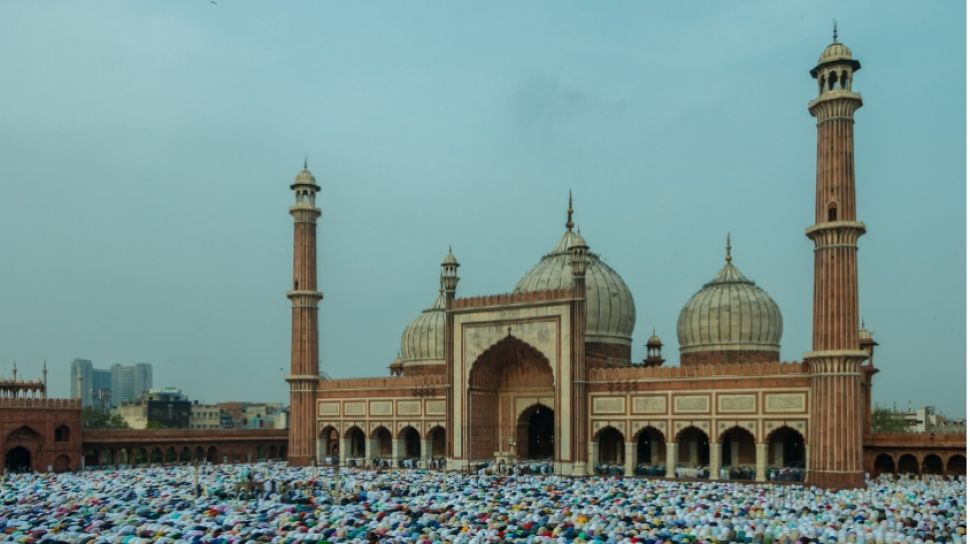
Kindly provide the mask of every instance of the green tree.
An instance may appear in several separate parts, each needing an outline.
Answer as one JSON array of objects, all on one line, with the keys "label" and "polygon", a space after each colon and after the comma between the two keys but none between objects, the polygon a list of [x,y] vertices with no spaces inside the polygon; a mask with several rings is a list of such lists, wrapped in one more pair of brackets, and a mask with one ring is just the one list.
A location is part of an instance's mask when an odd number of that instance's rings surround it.
[{"label": "green tree", "polygon": [[128,428],[127,424],[119,414],[89,406],[82,408],[81,416],[82,427],[92,429],[119,429]]},{"label": "green tree", "polygon": [[876,408],[872,411],[871,418],[871,432],[876,433],[897,433],[910,431],[910,427],[903,415],[887,408]]}]

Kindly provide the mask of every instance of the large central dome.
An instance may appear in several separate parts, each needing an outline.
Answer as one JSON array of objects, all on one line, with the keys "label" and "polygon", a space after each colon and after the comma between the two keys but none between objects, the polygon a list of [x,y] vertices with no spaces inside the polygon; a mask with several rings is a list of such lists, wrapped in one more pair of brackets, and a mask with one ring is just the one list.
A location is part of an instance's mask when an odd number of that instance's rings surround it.
[{"label": "large central dome", "polygon": [[[634,327],[636,314],[634,302],[631,292],[619,274],[599,259],[596,254],[589,252],[587,256],[586,287],[587,304],[586,343],[616,344],[629,348]],[[560,240],[540,262],[522,277],[514,288],[514,292],[528,292],[573,287],[569,248],[579,236],[573,231],[571,198],[566,232]]]}]

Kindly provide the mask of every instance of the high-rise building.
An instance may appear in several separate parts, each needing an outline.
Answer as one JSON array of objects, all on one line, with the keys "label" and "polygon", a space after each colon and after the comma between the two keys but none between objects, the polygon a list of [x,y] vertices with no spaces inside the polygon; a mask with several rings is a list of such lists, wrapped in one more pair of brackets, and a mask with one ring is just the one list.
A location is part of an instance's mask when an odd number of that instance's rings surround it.
[{"label": "high-rise building", "polygon": [[104,409],[120,406],[123,402],[135,400],[144,392],[152,388],[152,364],[140,363],[128,366],[116,364],[109,369],[95,369],[91,360],[76,358],[71,365],[71,397],[80,398],[83,406],[92,406]]},{"label": "high-rise building", "polygon": [[91,389],[93,388],[93,363],[89,360],[77,358],[71,362],[71,396],[74,398],[80,398],[83,406],[90,406],[92,403]]},{"label": "high-rise building", "polygon": [[111,367],[111,387],[112,393],[111,406],[118,406],[125,402],[135,401],[146,391],[152,388],[152,365],[144,363],[139,363],[134,365],[124,365],[116,364]]}]

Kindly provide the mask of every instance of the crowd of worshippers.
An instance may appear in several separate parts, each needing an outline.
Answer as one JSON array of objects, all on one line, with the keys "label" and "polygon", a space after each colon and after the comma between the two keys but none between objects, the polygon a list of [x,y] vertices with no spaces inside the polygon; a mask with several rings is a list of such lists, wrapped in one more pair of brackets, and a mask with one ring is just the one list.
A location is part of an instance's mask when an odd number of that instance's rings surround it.
[{"label": "crowd of worshippers", "polygon": [[893,543],[966,542],[966,482],[964,477],[879,477],[867,482],[865,488],[833,491],[798,485],[755,484],[727,481],[677,481],[662,479],[597,477],[580,478],[524,474],[509,476],[429,470],[379,470],[333,467],[290,467],[282,463],[263,462],[243,465],[163,466],[92,470],[79,473],[34,473],[10,475],[0,481],[0,539],[16,543],[109,543],[147,544],[151,542],[228,544],[243,543],[353,542],[482,544],[495,542],[706,543],[746,542],[751,544],[817,542]]}]

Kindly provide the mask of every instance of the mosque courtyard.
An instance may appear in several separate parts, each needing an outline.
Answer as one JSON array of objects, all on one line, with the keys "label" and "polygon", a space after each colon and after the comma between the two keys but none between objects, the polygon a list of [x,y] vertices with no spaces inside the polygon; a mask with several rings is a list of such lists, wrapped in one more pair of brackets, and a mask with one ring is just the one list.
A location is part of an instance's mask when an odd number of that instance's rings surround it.
[{"label": "mosque courtyard", "polygon": [[172,466],[55,474],[7,474],[0,487],[0,535],[7,542],[214,542],[656,542],[966,542],[966,485],[965,478],[917,480],[878,479],[857,490],[830,491],[791,485],[596,477],[576,479],[536,475],[509,477],[416,470],[377,470],[343,469],[336,478],[332,469],[294,468],[277,462],[242,465]]}]

